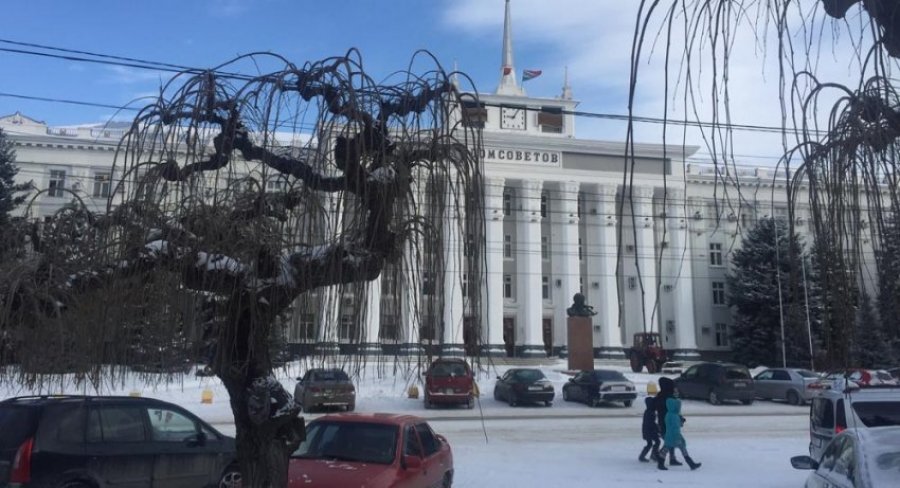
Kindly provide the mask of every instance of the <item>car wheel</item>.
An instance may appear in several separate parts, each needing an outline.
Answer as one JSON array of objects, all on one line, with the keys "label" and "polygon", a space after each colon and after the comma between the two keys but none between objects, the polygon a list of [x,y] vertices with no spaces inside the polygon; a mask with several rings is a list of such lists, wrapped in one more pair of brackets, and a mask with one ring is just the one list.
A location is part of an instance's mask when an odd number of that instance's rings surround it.
[{"label": "car wheel", "polygon": [[593,398],[595,399],[591,399],[588,403],[591,407],[595,407],[595,408],[600,406],[601,402],[599,398]]},{"label": "car wheel", "polygon": [[563,400],[567,402],[571,401],[570,396],[569,389],[567,388],[563,388]]},{"label": "car wheel", "polygon": [[495,388],[493,392],[493,397],[495,401],[500,401],[500,396],[497,388]]},{"label": "car wheel", "polygon": [[238,466],[234,465],[228,467],[222,475],[217,485],[218,488],[239,488],[242,484],[242,477]]},{"label": "car wheel", "polygon": [[355,403],[351,403],[346,406],[346,411],[349,412],[353,412],[355,409]]},{"label": "car wheel", "polygon": [[451,488],[452,486],[452,472],[448,472],[444,474],[441,485],[441,488]]},{"label": "car wheel", "polygon": [[640,355],[636,352],[632,352],[630,356],[630,365],[633,372],[638,373],[642,372],[643,366]]},{"label": "car wheel", "polygon": [[650,359],[652,360],[648,360],[646,364],[646,368],[648,373],[653,374],[657,373],[659,368],[655,360]]},{"label": "car wheel", "polygon": [[546,407],[551,407],[553,402],[549,400],[548,400],[544,402]]},{"label": "car wheel", "polygon": [[625,407],[631,407],[633,404],[633,400],[627,400],[623,402]]},{"label": "car wheel", "polygon": [[789,390],[787,394],[787,402],[792,405],[798,405],[801,403],[800,398],[797,392],[793,390]]},{"label": "car wheel", "polygon": [[721,401],[714,389],[710,391],[708,395],[708,402],[713,405],[720,405]]},{"label": "car wheel", "polygon": [[754,401],[753,399],[749,399],[745,400],[741,400],[741,403],[744,405],[751,405],[755,402]]}]

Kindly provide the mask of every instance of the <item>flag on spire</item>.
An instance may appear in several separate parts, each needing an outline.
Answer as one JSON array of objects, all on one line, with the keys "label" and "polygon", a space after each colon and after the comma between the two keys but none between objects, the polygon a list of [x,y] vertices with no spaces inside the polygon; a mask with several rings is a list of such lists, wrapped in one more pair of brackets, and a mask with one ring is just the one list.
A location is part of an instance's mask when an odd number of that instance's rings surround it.
[{"label": "flag on spire", "polygon": [[541,75],[542,74],[542,70],[523,70],[523,74],[522,79],[523,82],[533,79]]}]

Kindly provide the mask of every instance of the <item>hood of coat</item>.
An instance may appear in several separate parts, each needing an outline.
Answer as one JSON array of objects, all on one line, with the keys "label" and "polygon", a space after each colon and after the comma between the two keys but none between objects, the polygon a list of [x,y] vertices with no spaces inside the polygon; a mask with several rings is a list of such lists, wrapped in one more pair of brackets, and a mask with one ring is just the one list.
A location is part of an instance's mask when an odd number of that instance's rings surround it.
[{"label": "hood of coat", "polygon": [[660,393],[662,393],[664,397],[673,396],[675,389],[675,384],[673,380],[669,378],[665,377],[661,377],[659,380]]},{"label": "hood of coat", "polygon": [[666,398],[666,403],[667,411],[671,413],[678,414],[680,415],[681,407],[681,403],[680,399],[674,397]]}]

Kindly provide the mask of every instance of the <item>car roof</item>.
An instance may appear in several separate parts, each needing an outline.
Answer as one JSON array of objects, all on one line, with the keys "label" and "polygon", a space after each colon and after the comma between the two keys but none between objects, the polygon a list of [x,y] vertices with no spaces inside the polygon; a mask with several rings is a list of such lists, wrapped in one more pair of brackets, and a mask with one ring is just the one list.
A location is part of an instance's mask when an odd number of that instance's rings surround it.
[{"label": "car roof", "polygon": [[448,363],[461,363],[468,364],[468,362],[463,359],[459,358],[438,358],[434,360],[433,359],[432,364],[434,364],[443,362]]},{"label": "car roof", "polygon": [[419,423],[427,421],[423,417],[406,414],[382,413],[340,413],[325,415],[314,420],[314,422],[328,421],[337,422],[368,423],[372,423],[401,426],[410,423]]},{"label": "car roof", "polygon": [[145,397],[119,396],[99,396],[77,395],[37,395],[33,396],[22,396],[10,398],[0,401],[0,405],[29,405],[40,406],[48,404],[69,403],[81,403],[85,402],[98,403],[125,403],[171,405],[170,403],[157,399]]},{"label": "car roof", "polygon": [[868,400],[885,399],[893,399],[900,400],[900,386],[892,385],[877,385],[865,387],[853,388],[846,391],[831,389],[824,390],[819,395],[830,399],[847,398],[852,402],[858,399]]}]

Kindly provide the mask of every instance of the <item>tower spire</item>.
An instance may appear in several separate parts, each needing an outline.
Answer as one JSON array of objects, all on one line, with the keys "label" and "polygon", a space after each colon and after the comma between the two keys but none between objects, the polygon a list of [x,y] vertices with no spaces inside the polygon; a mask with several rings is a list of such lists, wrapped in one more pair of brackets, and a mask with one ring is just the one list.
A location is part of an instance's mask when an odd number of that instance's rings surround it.
[{"label": "tower spire", "polygon": [[570,84],[569,86],[568,72],[568,68],[566,65],[564,73],[564,81],[562,90],[561,99],[566,100],[572,100],[572,92]]},{"label": "tower spire", "polygon": [[501,66],[501,74],[500,81],[496,93],[506,95],[524,95],[523,91],[518,85],[516,77],[517,75],[514,64],[512,41],[511,14],[510,13],[510,0],[506,0],[505,5],[505,13],[503,37],[503,46]]}]

